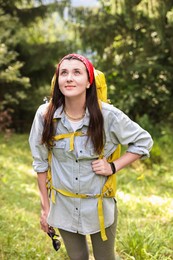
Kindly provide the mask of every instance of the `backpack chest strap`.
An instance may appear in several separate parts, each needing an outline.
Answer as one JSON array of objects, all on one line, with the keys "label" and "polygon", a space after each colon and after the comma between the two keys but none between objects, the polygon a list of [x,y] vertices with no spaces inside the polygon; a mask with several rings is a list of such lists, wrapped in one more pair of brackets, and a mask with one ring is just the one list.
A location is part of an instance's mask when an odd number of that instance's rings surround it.
[{"label": "backpack chest strap", "polygon": [[52,140],[57,141],[61,139],[68,138],[70,139],[70,148],[69,152],[70,151],[74,150],[74,137],[79,136],[83,136],[87,134],[84,134],[84,133],[80,131],[81,132],[74,132],[63,134],[58,135],[54,136],[53,136]]}]

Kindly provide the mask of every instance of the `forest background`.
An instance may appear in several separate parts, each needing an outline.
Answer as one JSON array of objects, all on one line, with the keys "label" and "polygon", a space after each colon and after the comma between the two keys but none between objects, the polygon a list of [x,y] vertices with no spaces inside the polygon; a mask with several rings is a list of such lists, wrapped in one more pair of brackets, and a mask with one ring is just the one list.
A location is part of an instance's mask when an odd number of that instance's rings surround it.
[{"label": "forest background", "polygon": [[6,128],[10,126],[18,132],[24,132],[29,130],[36,108],[43,103],[44,96],[49,96],[50,90],[50,83],[57,63],[65,54],[73,52],[82,53],[92,60],[95,67],[105,73],[108,86],[109,97],[112,103],[129,115],[133,119],[141,121],[149,126],[153,124],[158,127],[171,123],[173,118],[172,104],[173,94],[173,1],[169,0],[128,0],[99,1],[100,5],[95,7],[72,7],[69,0],[56,2],[27,0],[0,1],[0,104],[1,128]]},{"label": "forest background", "polygon": [[[15,146],[24,151],[21,141],[27,145],[28,134],[36,110],[50,94],[50,83],[58,61],[68,53],[76,52],[84,55],[92,61],[95,67],[105,73],[108,87],[108,95],[111,103],[125,112],[130,117],[150,132],[154,139],[155,143],[151,154],[151,158],[144,163],[135,165],[130,171],[137,172],[137,179],[143,181],[143,185],[157,185],[167,204],[172,195],[173,183],[171,161],[172,146],[173,106],[173,0],[98,0],[96,5],[88,6],[73,6],[72,1],[64,0],[60,1],[32,0],[0,0],[0,127],[2,148],[0,158],[1,179],[2,189],[5,195],[12,180],[8,176],[7,166],[3,163],[11,156],[12,162],[19,160],[20,166],[29,161],[29,150],[26,151],[26,156],[23,161],[17,157],[13,158],[16,152]],[[136,245],[128,244],[130,249],[124,252],[125,246],[119,248],[119,253],[127,256],[122,259],[173,259],[173,250],[169,235],[169,243],[166,251],[156,255],[161,247],[155,248],[155,253],[147,256],[146,242],[141,244],[140,254],[136,248],[133,252],[129,251]],[[11,255],[6,248],[6,253],[1,253],[2,259],[12,259]],[[163,183],[155,183],[153,178],[158,178],[168,185],[163,187]],[[144,182],[143,170],[151,181]],[[170,215],[166,221],[168,227],[173,221]],[[12,155],[6,149],[11,142],[11,149]],[[139,236],[136,243],[142,242],[144,238]],[[127,180],[122,177],[121,181],[122,187]],[[20,255],[19,259],[30,259],[25,256]],[[137,258],[129,258],[134,256],[137,251]],[[158,234],[164,230],[158,229]],[[10,167],[9,176],[12,172]],[[168,208],[173,206],[170,203]],[[160,241],[157,245],[163,244]],[[140,230],[136,227],[135,231]],[[153,191],[154,187],[149,192]]]}]

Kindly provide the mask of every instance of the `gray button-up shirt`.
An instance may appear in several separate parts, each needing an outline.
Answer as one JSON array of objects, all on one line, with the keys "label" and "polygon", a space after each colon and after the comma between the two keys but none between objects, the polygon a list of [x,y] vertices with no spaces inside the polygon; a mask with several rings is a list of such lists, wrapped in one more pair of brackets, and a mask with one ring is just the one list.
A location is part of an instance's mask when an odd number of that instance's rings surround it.
[{"label": "gray button-up shirt", "polygon": [[[100,194],[107,177],[98,175],[93,172],[91,165],[91,161],[98,159],[99,155],[95,153],[91,140],[87,141],[87,130],[89,123],[89,114],[87,109],[82,126],[76,131],[81,131],[85,134],[82,136],[76,136],[74,139],[74,150],[70,152],[70,140],[67,138],[56,141],[53,147],[52,162],[51,166],[53,186],[60,189],[69,191],[73,193],[92,194]],[[148,132],[143,129],[120,110],[109,104],[102,103],[102,112],[104,119],[105,142],[104,151],[104,155],[107,159],[116,148],[118,144],[127,145],[127,152],[140,154],[144,158],[149,156],[149,152],[153,144],[152,139]],[[78,198],[66,197],[56,192],[56,204],[50,203],[50,212],[48,218],[49,225],[69,231],[73,232],[77,232],[81,234],[91,234],[100,231],[97,207],[98,202],[97,198],[82,199]],[[43,129],[44,119],[44,115],[48,104],[44,104],[39,107],[35,116],[30,134],[29,141],[34,160],[33,165],[35,172],[44,172],[48,170],[48,151],[45,145],[42,145],[40,141]],[[54,118],[59,119],[56,128],[56,135],[74,132],[61,107],[54,112]],[[112,198],[103,198],[103,206],[105,222],[105,227],[110,226],[114,220],[114,212],[115,200]]]}]

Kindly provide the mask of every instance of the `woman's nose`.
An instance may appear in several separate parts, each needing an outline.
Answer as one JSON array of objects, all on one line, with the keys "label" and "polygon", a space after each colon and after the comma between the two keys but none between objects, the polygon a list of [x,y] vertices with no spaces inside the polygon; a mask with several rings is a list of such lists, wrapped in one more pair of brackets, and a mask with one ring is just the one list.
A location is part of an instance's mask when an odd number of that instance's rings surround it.
[{"label": "woman's nose", "polygon": [[73,77],[71,73],[69,73],[67,77],[67,81],[72,81],[73,79]]}]

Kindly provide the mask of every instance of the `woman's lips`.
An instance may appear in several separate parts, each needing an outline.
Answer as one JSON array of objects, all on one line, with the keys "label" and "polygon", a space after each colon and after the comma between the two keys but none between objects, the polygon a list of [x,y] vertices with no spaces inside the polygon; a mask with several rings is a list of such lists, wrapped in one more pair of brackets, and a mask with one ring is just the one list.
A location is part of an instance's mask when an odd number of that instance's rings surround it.
[{"label": "woman's lips", "polygon": [[67,89],[72,89],[76,87],[72,85],[68,85],[64,87]]}]

